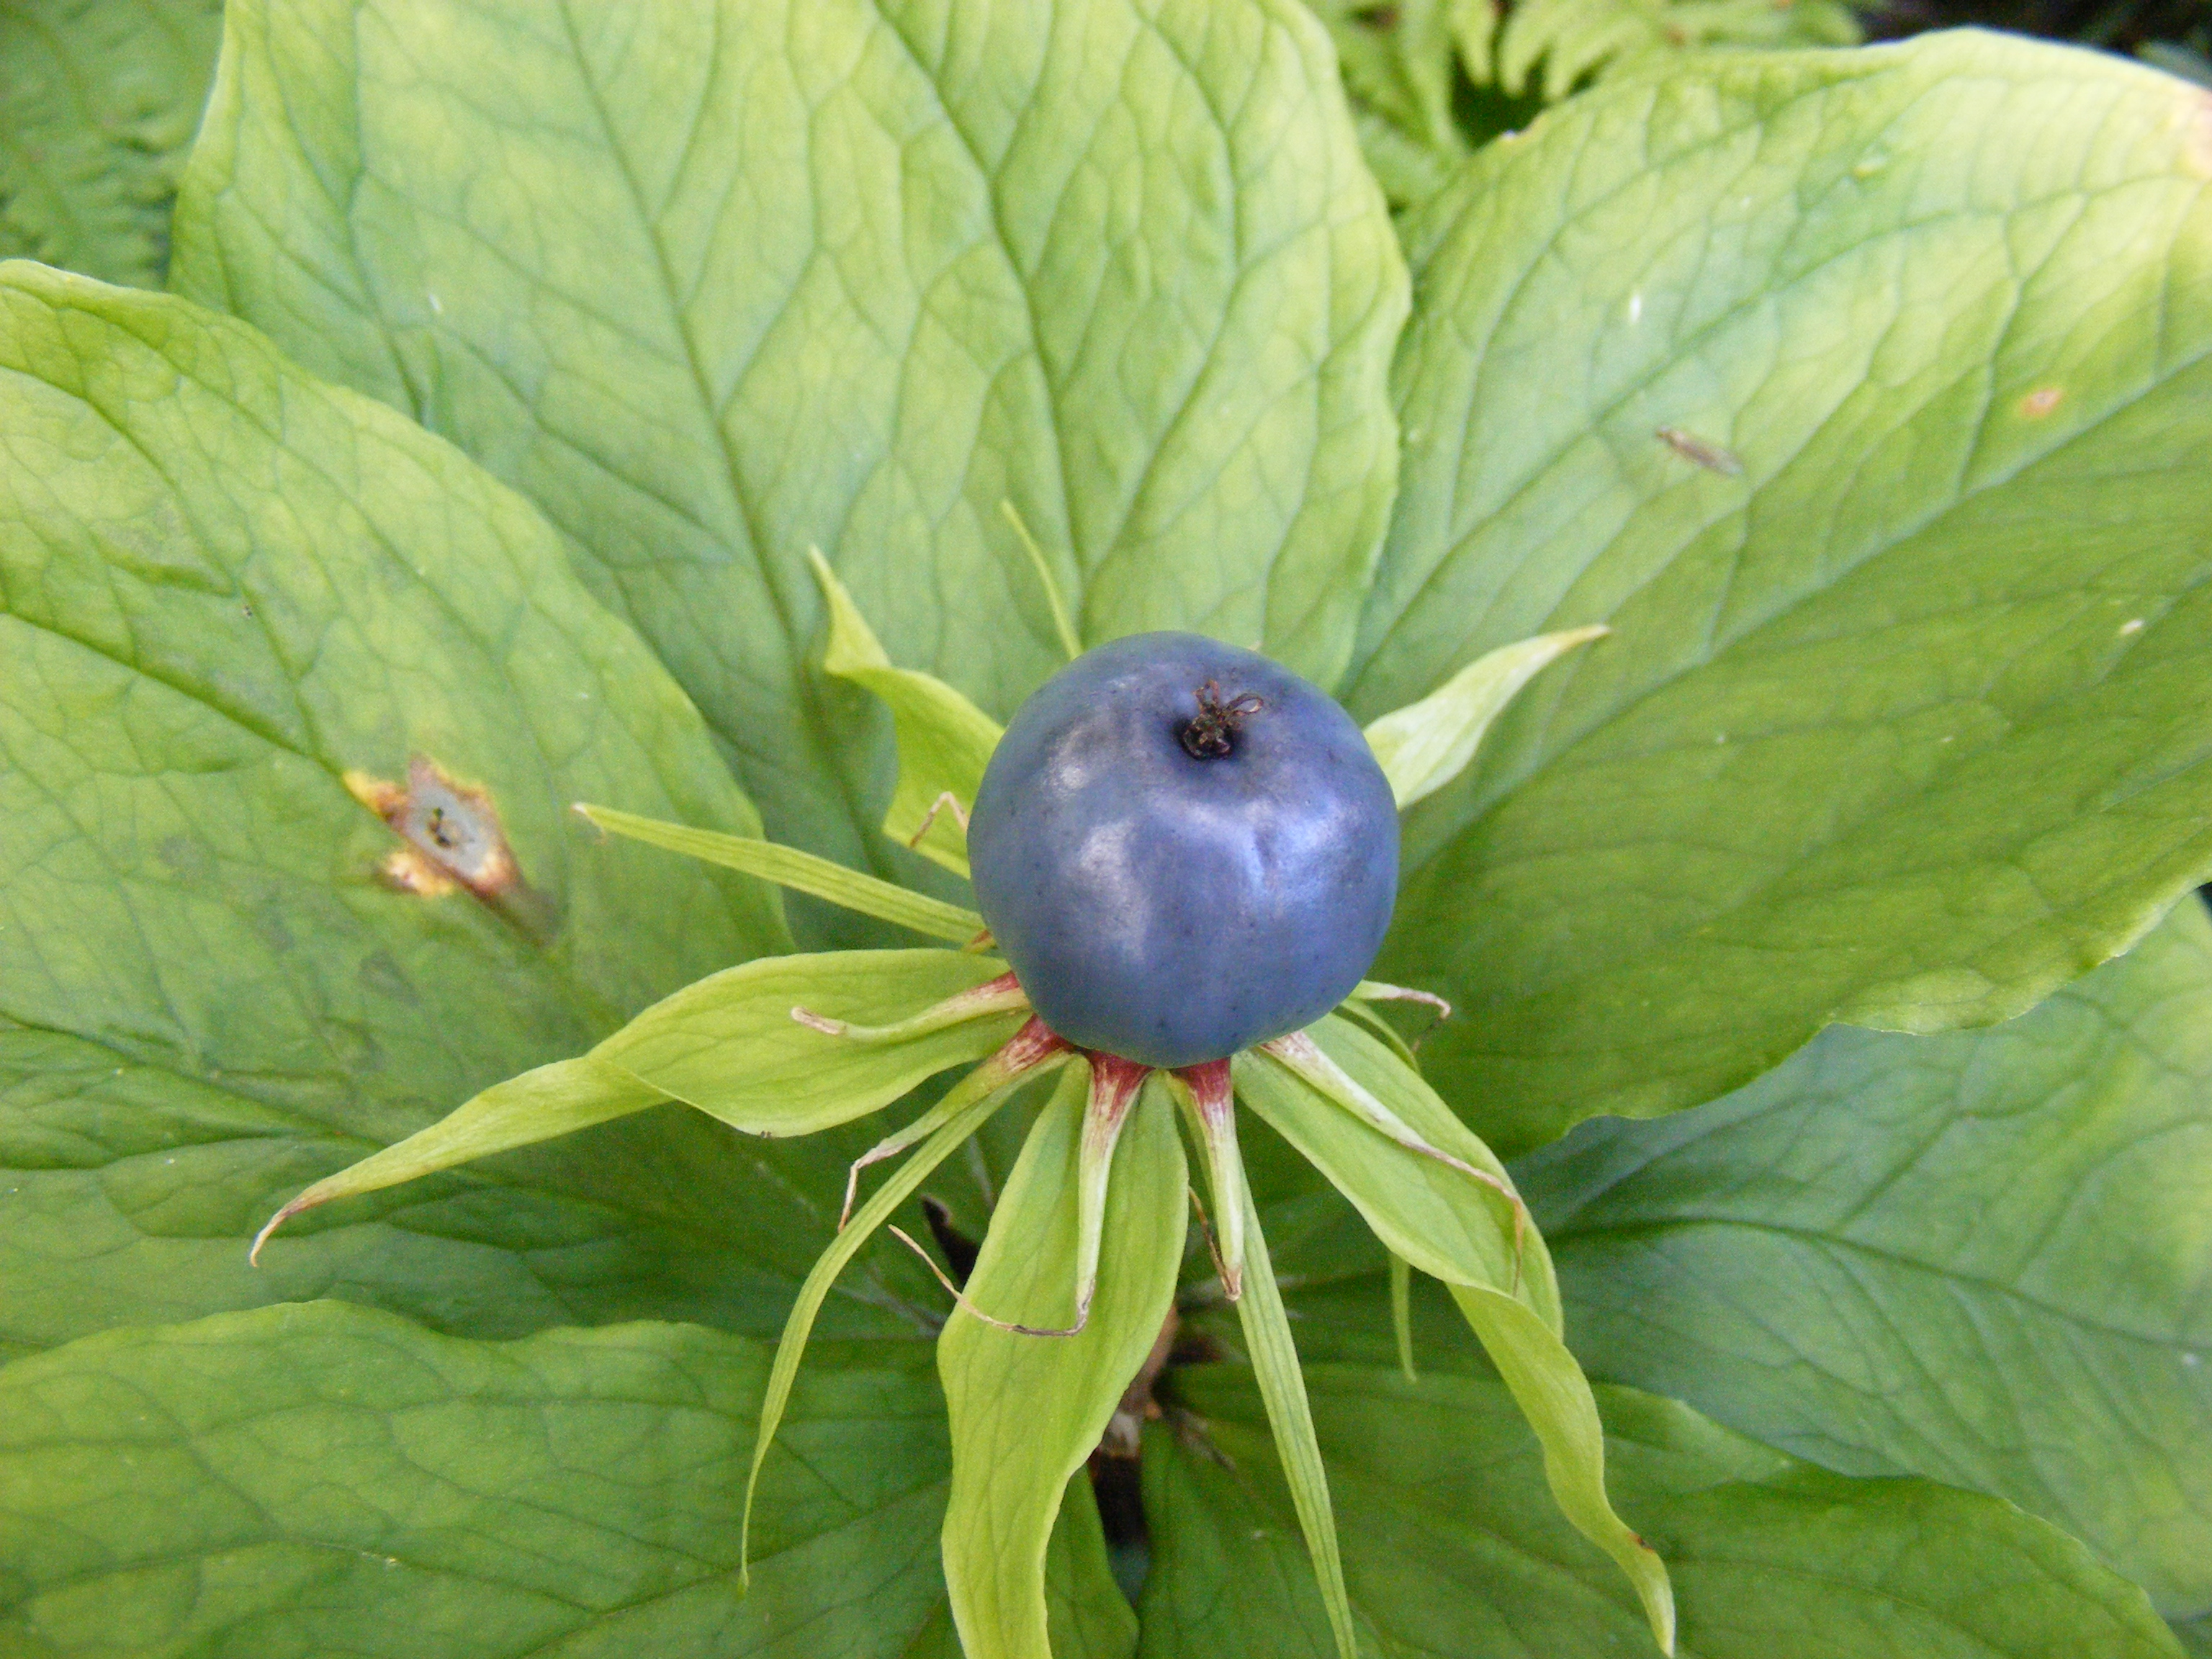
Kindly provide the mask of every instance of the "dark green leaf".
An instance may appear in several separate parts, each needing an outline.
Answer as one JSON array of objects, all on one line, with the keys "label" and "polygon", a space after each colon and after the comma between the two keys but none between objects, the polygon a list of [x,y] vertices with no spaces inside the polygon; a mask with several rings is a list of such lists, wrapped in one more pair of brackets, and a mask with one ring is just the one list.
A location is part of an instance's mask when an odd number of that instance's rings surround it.
[{"label": "dark green leaf", "polygon": [[[1816,1469],[1717,1429],[1674,1402],[1613,1389],[1602,1392],[1612,1474],[1626,1514],[1670,1565],[1680,1596],[1684,1659],[2171,1659],[2174,1639],[2136,1589],[2099,1565],[2074,1540],[1998,1501],[1916,1480],[1858,1481]],[[1416,1388],[1381,1369],[1310,1365],[1307,1380],[1335,1499],[1354,1611],[1378,1659],[1487,1659],[1502,1653],[1567,1656],[1655,1652],[1626,1583],[1545,1502],[1537,1451],[1502,1386],[1462,1378],[1428,1378]],[[1146,1474],[1155,1559],[1140,1607],[1146,1659],[1327,1655],[1328,1637],[1249,1376],[1225,1366],[1177,1370],[1173,1395],[1183,1409],[1146,1436]]]},{"label": "dark green leaf", "polygon": [[1407,703],[1505,641],[1602,620],[1615,636],[1547,670],[1496,725],[1470,771],[1409,814],[1399,925],[1376,972],[1460,1006],[1422,1051],[1430,1076],[1502,1154],[1525,1151],[1591,1114],[1650,1115],[1709,1100],[1778,1061],[1832,1020],[1926,1031],[2005,1018],[2131,942],[2212,860],[2212,97],[2106,56],[1962,33],[1868,52],[1713,56],[1626,74],[1484,154],[1411,232],[1419,293],[1396,374],[1407,443],[1404,484],[1365,623],[1351,703],[1363,719]]},{"label": "dark green leaf", "polygon": [[805,553],[819,544],[903,667],[933,672],[1000,716],[1061,659],[1046,597],[1000,505],[1009,500],[1054,559],[1089,637],[1183,625],[1257,645],[1327,682],[1342,668],[1395,475],[1387,358],[1404,309],[1404,274],[1381,197],[1360,161],[1324,34],[1295,0],[1183,0],[957,8],[915,0],[650,0],[583,13],[550,0],[233,0],[224,72],[179,215],[179,285],[268,328],[306,363],[411,411],[529,492],[570,535],[595,590],[640,625],[729,747],[775,837],[863,866],[894,857],[875,831],[891,779],[883,714],[818,669],[823,611]]},{"label": "dark green leaf", "polygon": [[[692,1327],[637,1324],[494,1344],[434,1335],[382,1313],[322,1302],[91,1338],[0,1370],[0,1644],[27,1659],[518,1659],[542,1654],[705,1659],[772,1653],[787,1659],[890,1659],[924,1644],[945,1607],[935,1540],[946,1484],[943,1405],[920,1345],[869,1345],[809,1370],[767,1472],[750,1595],[738,1590],[737,1511],[767,1358],[763,1346]],[[1098,1617],[1115,1595],[1086,1489],[1079,1482],[1053,1555],[1061,1656],[1097,1659],[1127,1654],[1128,1635]]]},{"label": "dark green leaf", "polygon": [[1986,1032],[1917,1038],[1836,1030],[1735,1096],[1656,1124],[1593,1123],[1521,1167],[1557,1256],[1575,1349],[1597,1373],[1668,1392],[1761,1439],[1848,1473],[1917,1473],[2008,1498],[2079,1536],[2178,1615],[2212,1607],[2212,1311],[2203,1291],[2212,1247],[2212,924],[2191,900],[2136,949],[2015,1021]]}]

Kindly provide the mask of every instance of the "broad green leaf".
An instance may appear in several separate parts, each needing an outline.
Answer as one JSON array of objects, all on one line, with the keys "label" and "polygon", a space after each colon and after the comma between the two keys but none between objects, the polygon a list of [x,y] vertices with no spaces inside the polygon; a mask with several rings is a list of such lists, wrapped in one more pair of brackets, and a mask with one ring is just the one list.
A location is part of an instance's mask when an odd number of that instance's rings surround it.
[{"label": "broad green leaf", "polygon": [[931,936],[967,944],[984,931],[981,915],[842,866],[817,856],[759,838],[733,836],[645,818],[610,808],[579,802],[576,811],[597,828],[670,851],[731,868]]},{"label": "broad green leaf", "polygon": [[[738,1589],[736,1505],[767,1363],[764,1346],[690,1326],[635,1324],[495,1344],[438,1336],[374,1310],[323,1302],[91,1338],[0,1370],[0,1648],[30,1659],[474,1659],[532,1653],[707,1659],[774,1653],[781,1659],[896,1659],[941,1620],[944,1598],[933,1537],[946,1483],[942,1404],[921,1344],[866,1344],[810,1371],[769,1469],[750,1594]],[[1088,1611],[1113,1592],[1085,1492],[1076,1493],[1053,1558],[1063,1603]],[[1067,1632],[1063,1653],[1106,1659],[1127,1647],[1097,1639],[1096,1614]]]},{"label": "broad green leaf", "polygon": [[[1043,1557],[1066,1485],[1083,1469],[1127,1385],[1150,1352],[1169,1313],[1187,1224],[1187,1171],[1170,1100],[1153,1085],[1133,1106],[1114,1155],[1097,1291],[1082,1331],[1068,1337],[1028,1336],[992,1328],[965,1310],[955,1310],[937,1345],[950,1414],[954,1474],[943,1534],[951,1606],[968,1659],[1045,1659],[1048,1652]],[[1038,1116],[998,1204],[964,1293],[970,1305],[997,1319],[1042,1328],[1066,1328],[1075,1319],[1077,1169],[1084,1123],[1085,1079],[1071,1066],[1053,1099]]]},{"label": "broad green leaf", "polygon": [[[725,1138],[636,1126],[537,1164],[505,1206],[448,1186],[412,1196],[397,1236],[373,1213],[269,1275],[246,1272],[243,1246],[262,1218],[307,1182],[408,1135],[499,1080],[585,1050],[630,1012],[702,974],[786,944],[772,896],[756,884],[637,848],[594,845],[567,806],[587,793],[711,823],[751,819],[694,712],[635,639],[576,585],[544,520],[453,448],[384,409],[307,380],[250,330],[181,302],[15,263],[0,277],[0,1153],[11,1196],[0,1218],[0,1343],[46,1345],[125,1318],[165,1318],[323,1292],[390,1302],[429,1321],[512,1332],[518,1322],[707,1310],[757,1291],[708,1194],[748,1177]],[[403,890],[446,870],[433,852],[483,882],[486,896]],[[427,797],[396,804],[419,755]],[[702,1228],[685,1260],[679,1214]]]},{"label": "broad green leaf", "polygon": [[1837,1030],[1738,1094],[1657,1125],[1590,1124],[1520,1169],[1558,1257],[1575,1348],[1596,1373],[1665,1391],[1759,1438],[1850,1474],[1910,1472],[2004,1496],[2080,1537],[2173,1614],[2212,1607],[2212,1323],[2203,1288],[2212,1248],[2212,922],[2189,900],[2137,947],[2015,1021],[1986,1032],[1915,1038]]},{"label": "broad green leaf", "polygon": [[1396,435],[1385,383],[1406,282],[1384,203],[1361,162],[1324,33],[1294,0],[1087,0],[945,10],[933,0],[647,0],[580,15],[555,0],[232,0],[222,70],[179,207],[176,283],[268,329],[305,364],[412,412],[532,495],[568,532],[586,579],[655,646],[729,749],[775,839],[881,872],[918,868],[874,833],[891,775],[887,720],[819,668],[824,609],[805,556],[819,544],[900,665],[934,674],[1001,716],[1060,661],[1048,605],[1000,507],[1007,501],[1054,556],[1087,639],[1173,625],[1257,646],[1326,684],[1342,670],[1394,484]]},{"label": "broad green leaf", "polygon": [[1364,734],[1388,779],[1401,811],[1441,789],[1468,766],[1491,723],[1541,669],[1577,646],[1602,636],[1608,629],[1595,626],[1536,637],[1489,652],[1455,675],[1432,695],[1370,722]]},{"label": "broad green leaf", "polygon": [[[746,1142],[689,1108],[668,1106],[294,1220],[252,1267],[246,1251],[257,1229],[306,1185],[375,1149],[309,1109],[124,1057],[116,1048],[55,1032],[0,1029],[0,1358],[42,1348],[100,1328],[188,1319],[209,1312],[331,1295],[392,1308],[447,1330],[491,1336],[635,1318],[642,1311],[772,1337],[836,1212],[845,1164],[869,1143],[865,1129],[788,1143]],[[927,1280],[899,1251],[867,1256],[823,1318],[830,1335],[910,1335],[927,1327],[918,1305]]]},{"label": "broad green leaf", "polygon": [[[702,980],[654,1006],[592,1050],[596,1056],[747,1133],[767,1136],[805,1135],[878,1109],[939,1072],[998,1050],[1029,1016],[1018,996],[969,997],[1006,973],[1005,963],[986,957],[945,951],[855,951],[765,958]],[[821,1029],[823,1024],[852,1026],[843,1036]],[[885,1030],[880,1041],[865,1035],[871,1027]],[[909,1030],[891,1024],[919,1015]],[[817,1023],[801,1024],[800,1011]]]},{"label": "broad green leaf", "polygon": [[[817,550],[808,550],[830,612],[830,635],[823,664],[828,672],[866,688],[883,701],[892,715],[898,763],[898,780],[882,832],[964,878],[969,872],[963,813],[970,807],[1002,729],[963,696],[934,676],[896,667],[848,593]],[[1040,556],[1039,570],[1048,572]]]},{"label": "broad green leaf", "polygon": [[2212,106],[2203,91],[2101,54],[1959,33],[1866,52],[1711,56],[1626,73],[1483,155],[1409,232],[1419,293],[1395,375],[1407,441],[1403,487],[1366,616],[1349,705],[1366,720],[1427,694],[1483,652],[1531,635],[1606,622],[1615,636],[1547,672],[1500,718],[1468,772],[1408,815],[1399,918],[1377,975],[1446,995],[1461,1011],[1424,1046],[1427,1074],[1509,1156],[1597,1113],[1648,1116],[1717,1097],[1838,1021],[1926,1031],[2007,1018],[2126,945],[2212,864],[2212,705],[2201,696],[2212,634]]},{"label": "broad green leaf", "polygon": [[2193,1656],[2212,1656],[2212,1613],[2196,1620],[2173,1622],[2172,1628],[2185,1653]]},{"label": "broad green leaf", "polygon": [[118,283],[158,286],[168,260],[170,215],[179,178],[214,74],[220,34],[221,0],[17,0],[0,10],[0,258],[32,257]]},{"label": "broad green leaf", "polygon": [[[2136,1589],[2097,1564],[2074,1540],[1998,1501],[1918,1480],[1856,1480],[1816,1469],[1718,1429],[1673,1402],[1609,1389],[1602,1395],[1616,1484],[1638,1528],[1673,1565],[1681,1598],[1680,1653],[1687,1659],[2171,1659],[2179,1650]],[[1495,1383],[1435,1376],[1407,1386],[1391,1370],[1308,1365],[1308,1387],[1337,1506],[1352,1605],[1374,1659],[1488,1659],[1498,1654],[1631,1656],[1655,1651],[1632,1600],[1603,1558],[1570,1531],[1543,1499],[1537,1455],[1505,1390]],[[1183,1412],[1146,1434],[1145,1471],[1155,1555],[1140,1606],[1146,1659],[1269,1659],[1328,1654],[1328,1638],[1250,1381],[1237,1369],[1200,1366],[1172,1373],[1172,1397]]]}]

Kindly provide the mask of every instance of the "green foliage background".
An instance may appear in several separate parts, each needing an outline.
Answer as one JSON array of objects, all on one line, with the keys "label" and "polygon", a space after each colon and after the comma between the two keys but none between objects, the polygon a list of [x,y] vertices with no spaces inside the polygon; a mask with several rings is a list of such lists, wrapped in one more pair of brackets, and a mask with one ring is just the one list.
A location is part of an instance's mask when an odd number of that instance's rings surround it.
[{"label": "green foliage background", "polygon": [[[831,1301],[764,1482],[750,1594],[738,1593],[735,1516],[774,1334],[874,1127],[763,1142],[674,1103],[304,1218],[250,1269],[243,1242],[291,1194],[720,968],[807,945],[907,943],[841,912],[586,830],[576,799],[783,841],[952,899],[957,876],[880,835],[895,761],[881,706],[825,669],[818,545],[898,665],[933,672],[1001,719],[1060,660],[1051,611],[999,503],[1034,529],[1084,638],[1189,626],[1271,651],[1374,718],[1510,640],[1598,621],[1614,634],[1538,679],[1462,778],[1411,812],[1401,916],[1379,970],[1460,1006],[1420,1050],[1431,1080],[1515,1166],[1556,1255],[1570,1342],[1603,1392],[1615,1501],[1674,1567],[1686,1654],[2145,1655],[2211,1651],[2212,923],[2178,898],[2211,868],[2212,95],[2114,58],[1972,33],[1863,51],[1838,7],[1534,0],[1504,17],[1451,0],[1306,11],[1285,0],[591,6],[486,0],[34,0],[0,14],[0,251],[46,261],[0,270],[0,1648],[28,1655],[951,1654],[936,1534],[950,1498],[945,1401],[927,1344],[947,1304],[910,1258],[872,1247]],[[1534,1443],[1426,1280],[1415,1296],[1419,1382],[1395,1370],[1382,1258],[1339,1197],[1254,1121],[1255,1197],[1308,1367],[1361,1640],[1379,1655],[1632,1652],[1646,1638],[1628,1589],[1544,1498]],[[1140,1468],[1151,1561],[1132,1613],[1079,1469],[1042,1553],[1056,1653],[1328,1652],[1328,1629],[1237,1344],[1198,1245],[1127,1291],[1186,1311]],[[420,753],[489,793],[527,880],[526,904],[398,892],[377,872],[398,844],[362,796]],[[979,1237],[1026,1127],[1018,1115],[930,1188]],[[1055,1423],[1065,1457],[1018,1496],[1042,1515],[1096,1431]],[[1039,1267],[1000,1248],[981,1270],[1009,1298]],[[1172,1137],[1132,1148],[1174,1190]],[[1175,1203],[1127,1231],[1180,1237]]]}]

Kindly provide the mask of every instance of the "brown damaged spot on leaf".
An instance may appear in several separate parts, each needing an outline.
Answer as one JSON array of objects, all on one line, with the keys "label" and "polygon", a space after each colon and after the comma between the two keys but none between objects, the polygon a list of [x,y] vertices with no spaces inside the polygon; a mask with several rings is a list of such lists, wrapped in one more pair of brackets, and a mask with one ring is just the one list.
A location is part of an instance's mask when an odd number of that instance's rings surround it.
[{"label": "brown damaged spot on leaf", "polygon": [[405,787],[355,770],[343,775],[347,789],[405,842],[379,866],[379,878],[397,890],[425,897],[439,897],[465,890],[483,902],[504,909],[528,892],[489,792],[457,781],[426,756],[411,756]]},{"label": "brown damaged spot on leaf", "polygon": [[2038,419],[2049,416],[2058,405],[2064,397],[2063,389],[2057,386],[2045,386],[2030,391],[2021,398],[2018,407],[2020,415],[2024,418]]}]

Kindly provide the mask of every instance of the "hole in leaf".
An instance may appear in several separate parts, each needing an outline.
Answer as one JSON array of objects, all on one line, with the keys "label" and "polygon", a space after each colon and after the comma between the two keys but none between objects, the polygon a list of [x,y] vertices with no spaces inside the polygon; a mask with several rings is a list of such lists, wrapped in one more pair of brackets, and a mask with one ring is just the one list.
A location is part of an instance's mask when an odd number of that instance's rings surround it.
[{"label": "hole in leaf", "polygon": [[545,902],[526,883],[489,791],[456,780],[430,758],[419,754],[410,757],[405,786],[357,771],[346,772],[343,781],[350,793],[385,822],[406,843],[380,861],[378,879],[398,890],[432,899],[465,890],[533,935],[550,930]]}]

